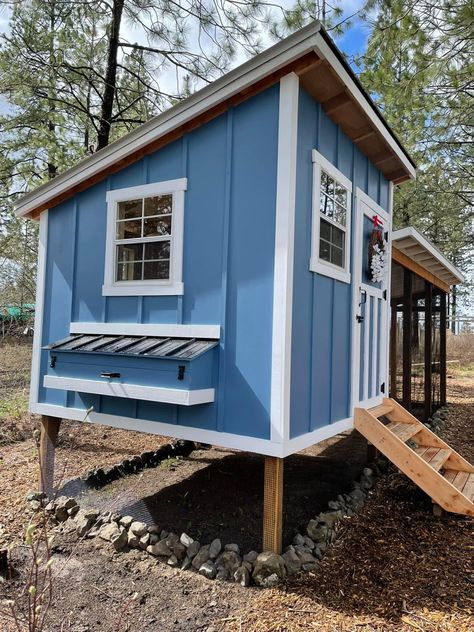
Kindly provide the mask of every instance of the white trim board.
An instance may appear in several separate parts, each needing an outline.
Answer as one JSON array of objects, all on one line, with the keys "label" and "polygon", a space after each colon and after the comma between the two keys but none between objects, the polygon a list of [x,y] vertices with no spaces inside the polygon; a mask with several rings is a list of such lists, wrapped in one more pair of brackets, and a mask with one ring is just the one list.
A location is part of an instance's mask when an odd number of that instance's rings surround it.
[{"label": "white trim board", "polygon": [[30,407],[38,401],[40,381],[40,371],[44,306],[45,282],[47,257],[48,221],[48,211],[46,211],[40,216],[39,227],[38,258],[37,267],[36,301],[35,306],[34,333],[32,351],[32,356],[29,403]]},{"label": "white trim board", "polygon": [[59,389],[76,392],[94,394],[133,399],[188,406],[213,402],[215,398],[215,392],[214,388],[192,390],[165,388],[145,386],[112,381],[104,382],[97,380],[82,379],[66,377],[45,375],[43,382],[45,388]]},{"label": "white trim board", "polygon": [[220,339],[220,325],[216,324],[211,324],[207,325],[201,324],[151,324],[129,323],[112,323],[90,322],[70,322],[70,334],[92,334],[125,335],[159,336],[172,337]]},{"label": "white trim board", "polygon": [[229,433],[159,422],[112,415],[93,411],[86,415],[86,410],[39,403],[34,405],[32,413],[42,415],[46,415],[68,420],[80,421],[86,423],[95,423],[112,427],[181,439],[203,442],[222,447],[282,458],[353,428],[353,421],[351,417],[315,430],[310,433],[291,439],[284,444],[254,437],[237,435]]},{"label": "white trim board", "polygon": [[274,268],[271,383],[271,440],[282,442],[289,438],[291,381],[291,338],[293,299],[293,272],[297,153],[299,79],[296,74],[291,73],[280,80],[279,123],[278,132],[278,147]]},{"label": "white trim board", "polygon": [[39,206],[47,205],[52,199],[85,181],[94,175],[125,159],[131,154],[185,124],[216,105],[245,90],[255,83],[306,54],[314,51],[328,62],[361,106],[377,130],[384,138],[411,176],[415,177],[415,170],[396,139],[377,114],[367,95],[363,93],[350,74],[350,68],[344,66],[335,54],[320,32],[322,26],[316,20],[212,83],[95,154],[83,160],[75,166],[52,180],[24,196],[15,206],[17,215],[23,216],[33,211]]}]

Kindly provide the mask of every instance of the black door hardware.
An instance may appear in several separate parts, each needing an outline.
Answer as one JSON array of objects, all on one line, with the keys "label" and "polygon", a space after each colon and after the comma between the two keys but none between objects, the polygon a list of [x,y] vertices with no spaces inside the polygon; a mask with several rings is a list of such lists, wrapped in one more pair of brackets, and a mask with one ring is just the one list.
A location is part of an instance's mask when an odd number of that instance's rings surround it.
[{"label": "black door hardware", "polygon": [[107,378],[120,378],[121,376],[121,374],[117,372],[102,372],[100,375],[100,377]]}]

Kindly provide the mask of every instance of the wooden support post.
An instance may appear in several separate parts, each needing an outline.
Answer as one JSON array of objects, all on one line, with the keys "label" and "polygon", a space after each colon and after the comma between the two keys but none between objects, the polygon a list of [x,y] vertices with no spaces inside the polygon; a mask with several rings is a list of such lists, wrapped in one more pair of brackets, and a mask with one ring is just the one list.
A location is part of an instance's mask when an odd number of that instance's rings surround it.
[{"label": "wooden support post", "polygon": [[390,338],[389,346],[390,348],[390,379],[389,396],[395,399],[397,398],[397,304],[395,299],[391,306]]},{"label": "wooden support post", "polygon": [[264,496],[263,519],[263,551],[271,551],[280,554],[282,549],[283,492],[283,478],[284,458],[272,457],[265,457],[264,474]]},{"label": "wooden support post", "polygon": [[49,495],[53,492],[54,476],[55,449],[61,421],[58,417],[42,416],[41,421],[41,432],[39,448],[40,467],[39,478],[39,490]]},{"label": "wooden support post", "polygon": [[412,326],[413,292],[412,272],[405,268],[404,273],[403,313],[403,379],[403,392],[402,399],[404,408],[411,411],[411,382],[412,360]]},{"label": "wooden support post", "polygon": [[446,383],[447,375],[446,352],[447,317],[447,295],[443,291],[440,296],[440,403],[443,407],[446,403]]},{"label": "wooden support post", "polygon": [[432,413],[432,341],[433,287],[431,283],[425,280],[425,329],[424,352],[424,421],[428,420]]}]

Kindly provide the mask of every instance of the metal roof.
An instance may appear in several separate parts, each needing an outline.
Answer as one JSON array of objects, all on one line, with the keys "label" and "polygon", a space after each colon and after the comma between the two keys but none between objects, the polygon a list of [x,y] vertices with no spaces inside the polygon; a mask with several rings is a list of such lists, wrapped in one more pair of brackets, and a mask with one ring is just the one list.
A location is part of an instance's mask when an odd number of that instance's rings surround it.
[{"label": "metal roof", "polygon": [[98,335],[80,334],[70,336],[44,347],[52,351],[109,354],[162,358],[180,360],[192,360],[219,344],[215,340],[180,338],[174,337],[138,336],[114,335]]},{"label": "metal roof", "polygon": [[392,232],[392,245],[405,255],[436,277],[448,285],[456,285],[464,282],[465,278],[461,272],[427,239],[417,230],[413,227],[407,227]]}]

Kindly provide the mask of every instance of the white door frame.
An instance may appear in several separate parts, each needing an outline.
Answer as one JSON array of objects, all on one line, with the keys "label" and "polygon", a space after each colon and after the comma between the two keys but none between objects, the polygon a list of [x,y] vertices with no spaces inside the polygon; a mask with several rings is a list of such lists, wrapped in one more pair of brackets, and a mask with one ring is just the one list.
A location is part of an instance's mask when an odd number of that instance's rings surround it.
[{"label": "white door frame", "polygon": [[[389,302],[388,298],[390,267],[388,265],[388,272],[383,288],[378,289],[366,284],[362,283],[362,265],[363,251],[362,247],[363,221],[363,216],[375,213],[381,217],[384,222],[384,232],[388,232],[389,240],[389,257],[390,253],[391,219],[389,214],[384,210],[360,188],[356,187],[355,195],[354,214],[352,278],[352,337],[351,354],[352,358],[351,385],[351,409],[352,413],[355,406],[368,407],[374,406],[382,402],[384,395],[379,395],[363,401],[359,401],[360,383],[360,349],[361,327],[356,318],[359,312],[360,292],[364,289],[368,294],[382,299],[384,288],[387,292],[387,301],[381,315],[380,361],[381,375],[388,389],[388,363],[387,359],[388,345],[388,336],[387,332],[388,322]],[[367,381],[368,369],[368,358],[369,338],[366,334],[365,344],[364,380]],[[372,367],[376,359],[377,345],[373,345],[373,356]],[[377,325],[378,312],[375,321]]]}]

